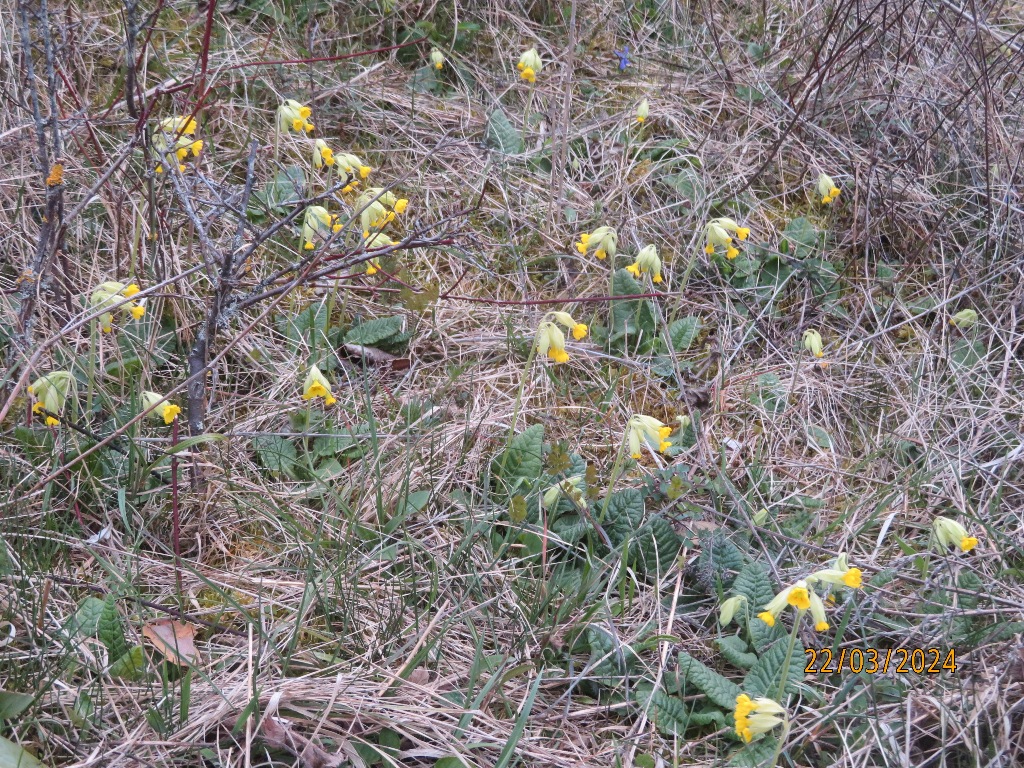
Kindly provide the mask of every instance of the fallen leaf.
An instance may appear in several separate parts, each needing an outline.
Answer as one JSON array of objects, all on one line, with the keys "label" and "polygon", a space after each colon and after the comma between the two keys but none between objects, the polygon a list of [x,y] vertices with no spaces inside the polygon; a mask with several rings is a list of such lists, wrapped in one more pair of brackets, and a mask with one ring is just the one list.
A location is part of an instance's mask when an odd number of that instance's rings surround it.
[{"label": "fallen leaf", "polygon": [[169,662],[183,666],[196,665],[200,660],[200,656],[195,644],[195,627],[172,619],[162,619],[148,624],[143,627],[142,634]]},{"label": "fallen leaf", "polygon": [[374,347],[367,346],[351,343],[341,344],[341,349],[348,355],[374,365],[383,365],[388,364],[395,360],[396,356]]}]

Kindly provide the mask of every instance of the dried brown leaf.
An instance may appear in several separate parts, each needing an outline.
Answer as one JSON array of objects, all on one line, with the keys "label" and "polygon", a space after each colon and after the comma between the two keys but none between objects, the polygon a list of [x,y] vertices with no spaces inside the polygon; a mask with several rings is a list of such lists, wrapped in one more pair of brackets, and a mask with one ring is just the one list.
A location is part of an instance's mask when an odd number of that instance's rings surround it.
[{"label": "dried brown leaf", "polygon": [[195,644],[195,638],[196,630],[194,626],[170,619],[163,619],[146,624],[141,631],[143,635],[169,662],[184,666],[196,665],[200,660],[200,656]]}]

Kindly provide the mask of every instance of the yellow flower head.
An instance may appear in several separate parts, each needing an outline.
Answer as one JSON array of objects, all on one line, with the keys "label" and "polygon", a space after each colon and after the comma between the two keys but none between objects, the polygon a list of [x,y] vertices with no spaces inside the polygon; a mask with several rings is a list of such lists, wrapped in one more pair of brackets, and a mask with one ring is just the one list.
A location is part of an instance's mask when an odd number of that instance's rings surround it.
[{"label": "yellow flower head", "polygon": [[630,456],[638,461],[641,457],[641,443],[656,445],[658,451],[665,452],[673,444],[666,439],[671,433],[672,428],[655,418],[638,414],[631,417],[627,424],[627,440]]},{"label": "yellow flower head", "polygon": [[818,178],[816,186],[817,195],[820,199],[822,204],[827,205],[833,203],[840,193],[840,189],[836,185],[831,177],[821,172]]},{"label": "yellow flower head", "polygon": [[326,142],[322,139],[316,139],[314,146],[313,157],[314,167],[319,170],[325,166],[334,166],[336,161],[333,151],[329,148]]},{"label": "yellow flower head", "polygon": [[365,165],[359,157],[350,153],[334,154],[339,171],[344,173],[352,178],[353,183],[358,183],[357,179],[366,179],[372,171],[371,167]]},{"label": "yellow flower head", "polygon": [[709,254],[715,253],[716,248],[722,247],[731,249],[732,238],[724,228],[712,221],[707,224],[705,230],[705,237],[706,241],[705,252]]},{"label": "yellow flower head", "polygon": [[571,331],[575,340],[581,340],[588,334],[588,327],[584,324],[576,322],[569,313],[557,311],[550,313],[554,320],[562,325],[569,331]]},{"label": "yellow flower head", "polygon": [[643,124],[649,116],[649,102],[645,97],[637,108],[636,113],[636,119],[638,123]]},{"label": "yellow flower head", "polygon": [[311,108],[289,98],[277,108],[277,126],[280,133],[299,132],[309,133],[313,131],[315,125],[307,119],[311,116]]},{"label": "yellow flower head", "polygon": [[27,388],[29,393],[33,398],[32,412],[42,416],[44,411],[55,415],[45,415],[45,425],[50,426],[55,426],[59,424],[58,418],[70,393],[73,393],[76,385],[73,375],[67,371],[54,371],[37,379]]},{"label": "yellow flower head", "polygon": [[365,190],[356,201],[354,205],[356,210],[361,210],[360,217],[362,229],[366,233],[376,229],[381,229],[390,223],[396,220],[397,216],[405,212],[408,206],[408,199],[398,198],[394,193],[379,187],[370,187]]},{"label": "yellow flower head", "polygon": [[182,412],[180,407],[167,401],[165,397],[155,392],[149,391],[143,391],[141,395],[142,406],[144,411],[149,411],[148,417],[155,420],[162,419],[166,425],[170,425]]},{"label": "yellow flower head", "polygon": [[313,365],[309,370],[303,383],[303,391],[302,398],[306,401],[319,397],[324,399],[324,404],[328,406],[335,404],[336,400],[333,396],[330,382],[326,379],[317,366]]},{"label": "yellow flower head", "polygon": [[817,571],[807,578],[808,582],[812,584],[819,582],[823,582],[834,585],[840,585],[856,589],[862,588],[862,571],[858,568],[851,568],[848,564],[847,556],[844,552],[838,556],[834,567]]},{"label": "yellow flower head", "polygon": [[811,608],[813,591],[809,586],[807,581],[800,580],[780,592],[764,607],[764,611],[757,616],[770,626],[774,626],[775,622],[786,607],[791,606],[802,612]]},{"label": "yellow flower head", "polygon": [[817,358],[823,357],[823,339],[818,331],[809,329],[803,332],[803,344],[805,349],[813,354]]},{"label": "yellow flower head", "polygon": [[326,208],[319,206],[308,206],[305,211],[302,232],[303,249],[308,250],[314,250],[318,239],[328,239],[335,233],[339,232],[342,227],[338,215],[329,213]]},{"label": "yellow flower head", "polygon": [[979,543],[977,538],[969,535],[966,529],[959,523],[949,518],[940,516],[935,518],[932,525],[933,539],[941,552],[947,552],[951,546],[958,548],[961,552],[966,553],[975,548]]},{"label": "yellow flower head", "polygon": [[787,718],[785,710],[780,704],[771,699],[761,697],[753,699],[745,693],[737,695],[734,713],[735,730],[737,734],[744,742],[749,743],[757,736],[769,732],[779,725],[785,723]]},{"label": "yellow flower head", "polygon": [[115,309],[136,319],[140,319],[145,313],[145,299],[134,300],[133,297],[140,292],[139,286],[133,283],[127,285],[114,281],[107,281],[96,287],[90,297],[89,306],[91,310],[105,309],[110,311],[103,312],[98,318],[98,322],[103,332],[112,332],[114,317],[113,313]]},{"label": "yellow flower head", "polygon": [[589,233],[581,234],[575,246],[578,252],[585,255],[588,251],[593,250],[596,257],[602,260],[609,256],[614,257],[617,252],[617,232],[613,227],[602,226]]},{"label": "yellow flower head", "polygon": [[543,67],[543,63],[535,47],[534,47],[521,54],[517,66],[520,73],[520,77],[530,83],[535,83],[536,77],[540,72]]},{"label": "yellow flower head", "polygon": [[554,321],[545,320],[540,323],[535,340],[536,351],[541,355],[546,355],[557,364],[565,363],[570,359],[565,347],[565,335]]},{"label": "yellow flower head", "polygon": [[[383,233],[376,233],[372,234],[366,234],[364,241],[364,248],[367,250],[374,250],[383,248],[394,245],[395,241]],[[371,258],[366,263],[367,267],[366,272],[367,276],[372,276],[382,269],[380,262],[377,258]]]},{"label": "yellow flower head", "polygon": [[[173,153],[179,165],[179,170],[184,170],[182,162],[190,156],[197,158],[204,147],[203,140],[193,138],[197,128],[196,119],[185,117],[172,117],[161,120],[153,139],[153,145],[160,160],[163,160],[165,155]],[[159,162],[155,169],[156,173],[163,173],[163,164]]]},{"label": "yellow flower head", "polygon": [[160,121],[158,127],[161,132],[175,136],[193,136],[197,129],[197,125],[196,121],[193,117],[183,116],[173,116]]},{"label": "yellow flower head", "polygon": [[430,58],[431,63],[436,70],[440,70],[443,69],[445,62],[445,58],[442,52],[437,48],[435,47],[431,49]]},{"label": "yellow flower head", "polygon": [[662,262],[659,257],[657,248],[653,245],[647,245],[638,253],[635,263],[626,267],[627,270],[637,278],[644,274],[651,273],[653,283],[659,283],[663,282],[661,271]]}]

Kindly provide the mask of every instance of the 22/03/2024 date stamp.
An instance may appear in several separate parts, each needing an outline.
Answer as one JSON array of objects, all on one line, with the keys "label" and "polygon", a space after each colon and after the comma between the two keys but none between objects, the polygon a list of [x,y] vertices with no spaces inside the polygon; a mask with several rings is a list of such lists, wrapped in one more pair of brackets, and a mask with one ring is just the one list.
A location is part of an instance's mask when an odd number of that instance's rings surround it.
[{"label": "22/03/2024 date stamp", "polygon": [[808,674],[829,674],[847,671],[855,673],[884,674],[891,670],[898,674],[914,673],[919,674],[938,674],[943,671],[956,672],[955,649],[944,651],[938,648],[841,649],[837,655],[829,648],[817,649],[809,648],[804,651],[808,658],[804,671]]}]

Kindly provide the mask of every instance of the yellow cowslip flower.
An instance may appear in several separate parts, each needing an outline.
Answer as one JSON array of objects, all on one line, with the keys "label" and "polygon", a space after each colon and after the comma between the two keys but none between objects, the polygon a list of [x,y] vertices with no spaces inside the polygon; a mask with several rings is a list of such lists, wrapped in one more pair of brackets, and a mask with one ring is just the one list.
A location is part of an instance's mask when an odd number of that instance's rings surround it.
[{"label": "yellow cowslip flower", "polygon": [[550,313],[554,320],[564,326],[567,330],[572,332],[574,340],[581,340],[588,334],[588,327],[584,324],[576,322],[569,313],[558,311]]},{"label": "yellow cowslip flower", "polygon": [[368,237],[371,230],[379,229],[396,220],[397,216],[405,212],[409,202],[406,198],[398,198],[393,192],[377,187],[372,187],[366,189],[355,202],[354,206],[356,210],[361,210],[360,217],[364,237]]},{"label": "yellow cowslip flower", "polygon": [[[184,171],[185,167],[182,163],[190,154],[194,157],[198,157],[204,146],[204,140],[193,138],[198,126],[195,119],[190,117],[170,117],[160,121],[158,128],[153,140],[153,145],[161,161],[167,153],[173,152],[178,163],[179,171]],[[162,162],[158,162],[154,172],[161,174],[164,170]]]},{"label": "yellow cowslip flower", "polygon": [[805,330],[802,337],[804,348],[818,358],[823,357],[823,341],[819,332],[815,330]]},{"label": "yellow cowslip flower", "polygon": [[329,213],[326,208],[319,206],[310,206],[305,209],[302,233],[302,242],[305,250],[313,250],[316,246],[317,237],[328,238],[333,234],[339,232],[342,228],[338,215]]},{"label": "yellow cowslip flower", "polygon": [[817,194],[821,199],[821,203],[827,205],[833,203],[840,193],[840,189],[837,187],[832,178],[824,173],[821,173],[818,178],[816,188]]},{"label": "yellow cowslip flower", "polygon": [[859,568],[849,567],[846,554],[844,553],[838,556],[835,567],[817,571],[807,578],[808,583],[823,582],[835,585],[841,585],[855,589],[861,588],[863,575]]},{"label": "yellow cowslip flower", "polygon": [[536,77],[544,66],[535,46],[521,54],[517,66],[522,79],[532,84],[536,82]]},{"label": "yellow cowslip flower", "polygon": [[808,610],[811,606],[810,589],[806,581],[800,580],[778,593],[764,608],[763,612],[758,614],[759,618],[769,626],[773,626],[781,613],[787,606],[791,606],[802,612]]},{"label": "yellow cowslip flower", "polygon": [[809,590],[808,594],[810,603],[809,608],[814,624],[814,630],[821,632],[828,630],[829,626],[825,613],[824,605],[820,597],[813,590]]},{"label": "yellow cowslip flower", "polygon": [[636,121],[641,124],[645,122],[649,115],[649,102],[645,97],[636,110]]},{"label": "yellow cowslip flower", "polygon": [[[364,241],[364,247],[368,250],[373,250],[387,247],[395,244],[395,241],[383,233],[375,233],[366,237]],[[376,274],[381,268],[379,260],[375,258],[366,261],[367,268],[366,273],[369,276]]]},{"label": "yellow cowslip flower", "polygon": [[325,166],[329,167],[334,166],[336,161],[333,152],[328,146],[326,142],[322,139],[317,139],[314,144],[313,157],[314,167],[319,170]]},{"label": "yellow cowslip flower", "polygon": [[341,154],[336,154],[334,157],[340,172],[344,173],[351,178],[350,184],[341,191],[347,194],[352,191],[359,183],[358,179],[366,179],[372,171],[371,167],[365,165],[359,157],[350,153],[345,153]]},{"label": "yellow cowslip flower", "polygon": [[634,263],[625,268],[637,278],[646,273],[651,273],[654,284],[663,282],[661,271],[661,263],[656,246],[652,245],[646,245],[638,254]]},{"label": "yellow cowslip flower", "polygon": [[949,323],[958,328],[967,328],[973,325],[978,321],[979,315],[974,309],[965,309],[958,312],[951,317]]},{"label": "yellow cowslip flower", "polygon": [[311,116],[311,108],[292,99],[288,99],[277,108],[277,126],[280,133],[297,132],[304,132],[308,133],[314,131],[314,124],[307,119]]},{"label": "yellow cowslip flower", "polygon": [[[44,410],[52,414],[59,416],[70,393],[74,391],[75,383],[73,375],[67,371],[54,371],[37,379],[26,389],[33,398],[32,413],[42,415]],[[47,415],[44,422],[48,426],[55,426],[59,424],[59,419],[54,416]]]},{"label": "yellow cowslip flower", "polygon": [[630,455],[633,459],[638,460],[642,457],[640,451],[642,441],[658,445],[657,451],[664,452],[673,444],[667,440],[672,431],[671,427],[652,417],[637,414],[631,417],[627,424],[627,439]]},{"label": "yellow cowslip flower", "polygon": [[576,250],[581,254],[585,255],[592,248],[596,257],[600,260],[615,256],[617,251],[617,233],[614,228],[607,226],[602,226],[589,233],[583,233],[575,244]]},{"label": "yellow cowslip flower", "polygon": [[749,743],[757,736],[769,732],[779,725],[785,723],[787,718],[785,709],[776,701],[763,697],[753,699],[744,693],[737,695],[734,713],[735,730],[737,734],[744,742]]},{"label": "yellow cowslip flower", "polygon": [[727,230],[713,220],[706,225],[705,232],[705,253],[711,255],[715,253],[717,247],[727,248],[726,253],[727,258],[732,259],[739,255],[739,250],[732,245],[732,239]]},{"label": "yellow cowslip flower", "polygon": [[442,70],[445,63],[445,58],[442,52],[437,48],[435,47],[431,49],[430,56],[430,60],[433,66],[437,70]]},{"label": "yellow cowslip flower", "polygon": [[324,404],[328,406],[333,405],[336,401],[332,394],[330,382],[326,379],[317,366],[313,365],[309,370],[304,381],[302,398],[307,401],[318,397],[324,398]]},{"label": "yellow cowslip flower", "polygon": [[737,610],[746,603],[746,597],[743,595],[736,595],[723,601],[720,607],[719,621],[720,625],[724,627],[730,624]]},{"label": "yellow cowslip flower", "polygon": [[[145,315],[145,299],[131,300],[141,289],[134,283],[126,285],[115,281],[107,281],[96,287],[90,297],[89,303],[90,309],[95,310],[108,308],[112,310],[116,307],[120,311],[131,315],[133,319],[139,319]],[[106,311],[97,318],[102,332],[108,333],[112,331],[114,318],[113,311]]]},{"label": "yellow cowslip flower", "polygon": [[547,313],[538,327],[535,343],[537,352],[542,355],[548,355],[556,364],[565,363],[570,359],[565,347],[565,337],[563,331],[558,327],[559,323],[572,333],[574,339],[579,340],[583,339],[588,333],[588,328],[585,324],[577,323],[567,312],[556,311]]},{"label": "yellow cowslip flower", "polygon": [[949,518],[940,516],[935,518],[932,525],[933,537],[940,551],[945,552],[952,546],[959,548],[961,552],[966,553],[975,548],[979,542],[977,538],[969,535],[966,529],[959,523]]},{"label": "yellow cowslip flower", "polygon": [[712,220],[713,223],[725,230],[734,234],[741,241],[746,240],[750,233],[750,229],[746,227],[742,227],[736,222],[730,218],[723,217]]},{"label": "yellow cowslip flower", "polygon": [[146,411],[153,408],[148,414],[148,417],[155,420],[162,418],[166,426],[170,425],[182,412],[179,406],[169,402],[163,396],[158,393],[150,391],[143,391],[141,395],[143,410]]},{"label": "yellow cowslip flower", "polygon": [[161,132],[173,135],[193,136],[197,129],[197,124],[195,118],[188,116],[173,116],[159,121],[158,127]]}]

